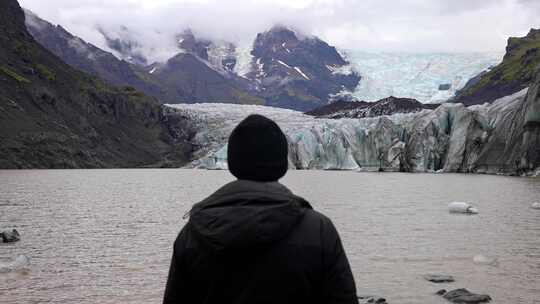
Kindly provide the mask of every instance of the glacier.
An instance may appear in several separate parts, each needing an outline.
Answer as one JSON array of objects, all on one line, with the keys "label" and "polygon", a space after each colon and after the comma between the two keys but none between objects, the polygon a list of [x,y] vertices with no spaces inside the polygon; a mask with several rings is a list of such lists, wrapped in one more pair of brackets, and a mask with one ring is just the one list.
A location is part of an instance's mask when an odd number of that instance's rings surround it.
[{"label": "glacier", "polygon": [[540,79],[530,90],[526,89],[488,104],[466,107],[461,104],[443,104],[434,110],[427,109],[420,112],[358,119],[345,118],[339,119],[315,118],[297,111],[256,105],[208,104],[179,104],[165,106],[166,115],[179,115],[188,120],[195,131],[191,141],[194,147],[193,160],[187,167],[211,169],[227,169],[227,139],[233,128],[246,116],[253,113],[264,115],[276,121],[287,135],[289,144],[289,168],[294,169],[348,170],[374,170],[417,172],[463,172],[521,174],[532,172],[539,167],[540,139],[539,123],[526,117],[535,117],[540,99],[538,95]]},{"label": "glacier", "polygon": [[[416,99],[424,103],[438,103],[443,102],[454,96],[456,91],[464,87],[468,80],[491,67],[497,65],[502,59],[504,53],[371,53],[354,50],[345,50],[340,51],[362,77],[359,85],[351,94],[359,100],[368,101],[374,101],[391,96]],[[439,90],[439,85],[450,84],[449,90]]]}]

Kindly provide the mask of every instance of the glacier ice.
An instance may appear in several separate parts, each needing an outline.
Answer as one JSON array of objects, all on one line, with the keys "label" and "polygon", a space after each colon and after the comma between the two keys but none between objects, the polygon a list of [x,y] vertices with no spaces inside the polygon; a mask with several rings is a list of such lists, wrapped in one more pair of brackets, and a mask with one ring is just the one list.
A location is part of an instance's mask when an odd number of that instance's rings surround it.
[{"label": "glacier ice", "polygon": [[465,202],[453,202],[448,205],[449,211],[451,213],[459,213],[476,214],[478,213],[478,209],[474,207],[470,204]]},{"label": "glacier ice", "polygon": [[[502,59],[502,53],[457,53],[453,54],[439,53],[370,53],[359,51],[345,50],[346,57],[355,69],[360,72],[362,79],[353,94],[358,100],[374,101],[391,96],[416,99],[424,103],[430,103],[443,102],[454,96],[457,90],[461,89],[467,81],[481,72],[499,63]],[[450,84],[450,90],[439,90],[440,84]]]},{"label": "glacier ice", "polygon": [[17,271],[21,270],[25,268],[29,265],[30,261],[30,260],[27,256],[23,255],[19,255],[14,259],[8,262],[0,262],[0,273],[5,273]]},{"label": "glacier ice", "polygon": [[536,162],[531,161],[523,150],[536,145],[533,139],[537,135],[528,136],[524,129],[524,118],[528,113],[527,88],[517,93],[500,99],[491,104],[478,105],[467,107],[461,104],[443,104],[435,110],[428,109],[414,113],[403,113],[386,116],[356,119],[345,118],[339,119],[316,118],[296,111],[265,106],[224,104],[179,104],[166,106],[171,115],[181,115],[189,120],[195,133],[191,141],[195,149],[190,167],[213,169],[227,169],[227,140],[231,131],[243,118],[253,113],[262,114],[276,121],[287,135],[289,143],[289,165],[294,169],[353,170],[379,170],[417,172],[447,172],[514,173],[519,169],[535,170]]},{"label": "glacier ice", "polygon": [[498,259],[496,258],[487,257],[481,254],[478,254],[473,257],[473,262],[476,264],[482,265],[497,266],[499,265]]}]

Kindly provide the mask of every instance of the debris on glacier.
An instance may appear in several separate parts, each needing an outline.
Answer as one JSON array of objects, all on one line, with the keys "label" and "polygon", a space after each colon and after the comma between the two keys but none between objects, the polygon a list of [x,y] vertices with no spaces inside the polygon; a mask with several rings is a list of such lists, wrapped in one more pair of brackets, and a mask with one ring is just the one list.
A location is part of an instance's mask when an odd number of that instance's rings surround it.
[{"label": "debris on glacier", "polygon": [[449,211],[451,213],[457,213],[474,214],[478,214],[478,209],[474,207],[468,203],[464,202],[453,202],[448,205]]}]

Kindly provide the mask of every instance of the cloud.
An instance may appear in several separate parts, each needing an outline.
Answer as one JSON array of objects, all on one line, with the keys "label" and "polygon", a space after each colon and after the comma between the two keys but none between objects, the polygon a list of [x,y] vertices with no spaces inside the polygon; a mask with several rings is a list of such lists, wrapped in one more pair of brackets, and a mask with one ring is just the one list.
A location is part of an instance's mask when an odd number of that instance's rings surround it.
[{"label": "cloud", "polygon": [[74,34],[107,50],[103,37],[97,29],[102,28],[113,34],[125,26],[141,41],[143,52],[153,60],[164,60],[175,51],[174,35],[189,27],[197,34],[206,38],[226,40],[248,46],[258,33],[277,23],[286,24],[308,34],[316,35],[340,48],[373,51],[440,52],[503,52],[508,36],[522,36],[532,27],[540,28],[540,1],[534,0],[409,0],[391,1],[369,0],[258,0],[118,0],[114,1],[96,0],[20,0],[22,6],[31,10],[50,22],[62,25]]}]

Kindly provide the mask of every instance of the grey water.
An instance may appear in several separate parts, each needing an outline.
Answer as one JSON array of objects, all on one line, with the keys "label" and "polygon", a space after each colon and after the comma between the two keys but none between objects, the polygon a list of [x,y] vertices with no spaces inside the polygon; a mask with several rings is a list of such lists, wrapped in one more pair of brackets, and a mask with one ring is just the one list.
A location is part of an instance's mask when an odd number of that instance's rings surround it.
[{"label": "grey water", "polygon": [[[367,173],[330,171],[292,171],[281,181],[295,192],[309,200],[315,208],[331,218],[340,232],[355,278],[359,294],[383,296],[391,303],[446,303],[435,292],[440,289],[467,288],[473,292],[490,294],[494,303],[540,303],[540,210],[531,209],[531,203],[540,200],[540,179],[481,175],[435,174]],[[186,221],[182,218],[192,204],[202,199],[233,178],[228,172],[178,169],[142,170],[78,170],[0,171],[0,229],[16,228],[21,234],[21,242],[0,245],[0,262],[23,254],[32,259],[27,270],[0,274],[0,302],[4,304],[41,303],[160,303],[166,279],[174,238]],[[473,203],[481,212],[477,215],[449,214],[447,206],[450,201],[463,201]],[[434,284],[421,278],[429,273],[452,274],[457,282],[449,284]],[[498,262],[490,264],[476,264],[473,258],[478,254]]]}]

